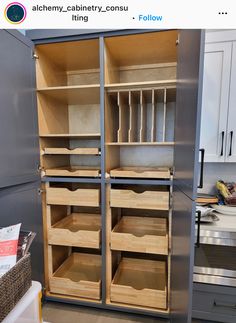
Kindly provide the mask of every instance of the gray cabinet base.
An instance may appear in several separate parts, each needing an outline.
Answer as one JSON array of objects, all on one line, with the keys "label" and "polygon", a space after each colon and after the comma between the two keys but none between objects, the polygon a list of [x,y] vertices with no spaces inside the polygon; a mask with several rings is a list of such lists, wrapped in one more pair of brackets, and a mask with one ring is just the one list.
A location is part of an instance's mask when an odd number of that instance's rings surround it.
[{"label": "gray cabinet base", "polygon": [[206,284],[194,283],[193,298],[193,304],[192,317],[194,318],[215,321],[213,322],[236,323],[236,288],[214,285]]}]

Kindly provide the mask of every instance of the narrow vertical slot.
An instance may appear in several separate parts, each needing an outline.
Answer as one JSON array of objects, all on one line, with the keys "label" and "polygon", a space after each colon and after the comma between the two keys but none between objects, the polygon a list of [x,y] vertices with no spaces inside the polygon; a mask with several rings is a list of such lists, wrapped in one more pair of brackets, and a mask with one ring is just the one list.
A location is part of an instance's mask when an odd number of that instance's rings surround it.
[{"label": "narrow vertical slot", "polygon": [[163,142],[167,141],[166,140],[166,102],[167,90],[165,87],[164,92],[163,107]]},{"label": "narrow vertical slot", "polygon": [[141,142],[145,142],[146,138],[146,104],[144,94],[142,90],[140,92],[140,124],[139,137],[139,141]]},{"label": "narrow vertical slot", "polygon": [[128,142],[128,136],[129,120],[128,101],[128,93],[124,93],[118,92],[118,98],[117,96],[119,111],[119,121],[118,138],[118,142]]},{"label": "narrow vertical slot", "polygon": [[136,142],[137,140],[137,129],[138,113],[137,94],[137,93],[130,91],[129,92],[129,114],[130,112],[129,120],[128,142]]},{"label": "narrow vertical slot", "polygon": [[156,99],[157,94],[154,89],[152,89],[152,93],[151,104],[152,104],[151,111],[151,142],[157,141],[153,138],[155,138],[156,128],[156,120],[155,115],[156,117],[155,109],[156,111],[155,101],[155,97]]}]

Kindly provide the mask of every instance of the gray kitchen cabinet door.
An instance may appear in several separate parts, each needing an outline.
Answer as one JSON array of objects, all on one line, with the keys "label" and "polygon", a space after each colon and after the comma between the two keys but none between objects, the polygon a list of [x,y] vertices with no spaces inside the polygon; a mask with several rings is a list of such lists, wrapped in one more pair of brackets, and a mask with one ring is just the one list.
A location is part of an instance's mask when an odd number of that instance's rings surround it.
[{"label": "gray kitchen cabinet door", "polygon": [[31,257],[32,277],[33,280],[39,281],[43,284],[44,267],[43,266],[44,262],[43,247],[43,225],[41,212],[41,195],[39,194],[40,182],[29,183],[6,188],[0,190],[0,226],[4,227],[16,224],[21,222],[21,229],[25,231],[32,231],[36,233],[36,236],[30,248]]},{"label": "gray kitchen cabinet door", "polygon": [[38,167],[39,159],[38,130],[35,91],[35,62],[32,55],[33,51],[33,43],[17,31],[0,30],[0,125],[0,187],[5,187],[14,185],[39,179]]},{"label": "gray kitchen cabinet door", "polygon": [[199,180],[199,176],[198,172],[199,168],[199,150],[200,130],[202,95],[203,66],[204,56],[204,32],[200,30],[182,30],[179,35],[178,55],[177,74],[177,89],[176,108],[175,131],[174,165],[174,180],[176,185],[188,196],[192,199],[196,199],[197,188]]},{"label": "gray kitchen cabinet door", "polygon": [[199,30],[182,30],[179,35],[177,77],[177,96],[176,109],[175,132],[174,165],[174,181],[172,215],[171,268],[171,288],[170,303],[172,322],[177,323],[191,323],[193,264],[195,234],[194,230],[195,212],[195,200],[199,178],[198,170],[199,164],[199,146],[201,107],[202,78],[203,68],[204,42],[204,34]]}]

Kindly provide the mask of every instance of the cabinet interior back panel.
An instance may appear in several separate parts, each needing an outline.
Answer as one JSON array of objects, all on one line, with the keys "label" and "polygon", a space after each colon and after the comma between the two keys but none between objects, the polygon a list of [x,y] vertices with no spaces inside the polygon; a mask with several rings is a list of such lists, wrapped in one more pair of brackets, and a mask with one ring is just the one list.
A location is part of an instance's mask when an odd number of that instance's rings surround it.
[{"label": "cabinet interior back panel", "polygon": [[165,166],[172,167],[173,165],[173,147],[160,147],[153,149],[153,147],[144,146],[142,147],[135,147],[135,146],[131,148],[129,147],[122,146],[121,148],[120,146],[120,166],[133,166],[152,167]]}]

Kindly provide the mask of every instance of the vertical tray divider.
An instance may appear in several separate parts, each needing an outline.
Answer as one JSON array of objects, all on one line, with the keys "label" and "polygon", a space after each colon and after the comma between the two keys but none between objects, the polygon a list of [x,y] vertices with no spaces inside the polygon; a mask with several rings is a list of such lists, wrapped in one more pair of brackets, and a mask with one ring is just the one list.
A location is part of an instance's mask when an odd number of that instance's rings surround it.
[{"label": "vertical tray divider", "polygon": [[163,107],[163,142],[167,141],[166,140],[166,104],[167,94],[167,90],[165,87],[164,92]]},{"label": "vertical tray divider", "polygon": [[140,123],[139,138],[139,142],[145,142],[146,124],[145,101],[144,93],[142,89],[140,92]]},{"label": "vertical tray divider", "polygon": [[152,103],[151,114],[151,142],[155,142],[156,140],[155,141],[156,125],[156,117],[155,119],[156,113],[155,100],[156,94],[155,96],[155,91],[156,90],[152,89],[152,98],[151,105]]}]

